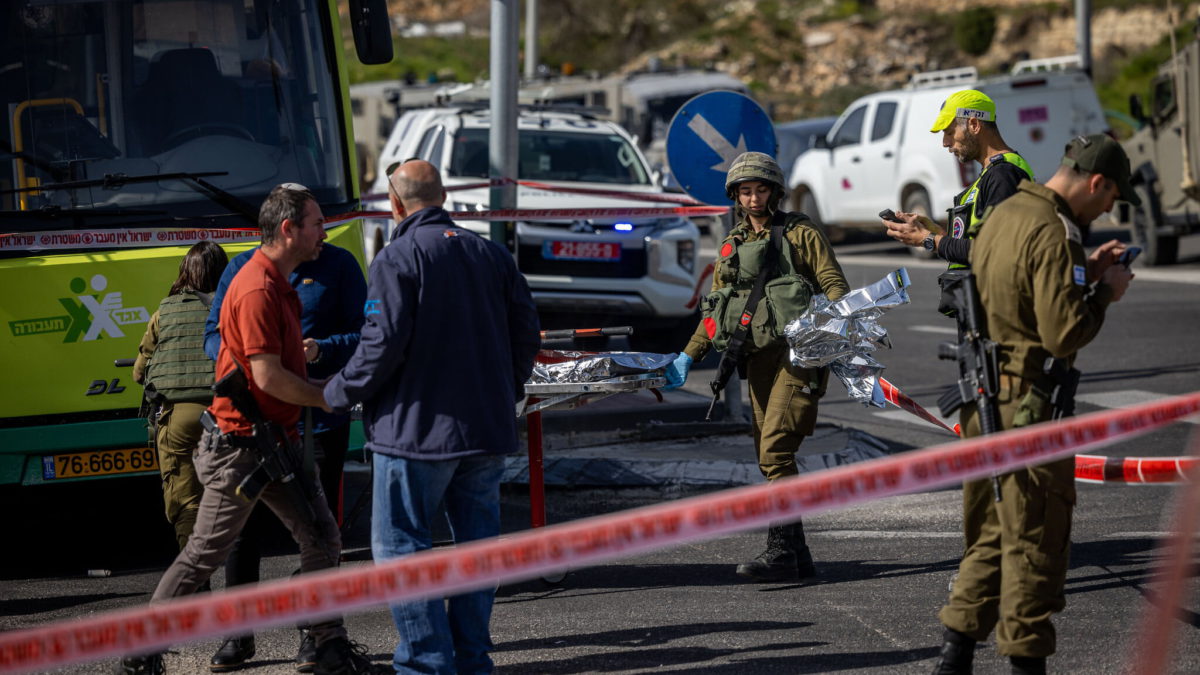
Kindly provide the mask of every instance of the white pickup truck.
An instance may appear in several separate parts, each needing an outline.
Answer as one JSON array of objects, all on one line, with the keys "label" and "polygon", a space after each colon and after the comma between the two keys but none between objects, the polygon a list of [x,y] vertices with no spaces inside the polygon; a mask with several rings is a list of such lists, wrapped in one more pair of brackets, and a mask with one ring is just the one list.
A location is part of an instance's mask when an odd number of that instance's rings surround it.
[{"label": "white pickup truck", "polygon": [[1090,80],[1078,67],[1077,56],[1019,62],[1009,75],[980,79],[973,67],[918,74],[905,89],[870,94],[853,102],[839,118],[826,137],[796,160],[788,181],[793,206],[824,226],[831,239],[839,238],[837,227],[878,226],[878,212],[885,208],[925,214],[944,224],[954,196],[978,178],[978,163],[961,164],[941,144],[941,136],[928,131],[942,103],[954,91],[971,88],[983,91],[995,100],[1001,136],[1029,162],[1039,183],[1050,177],[1058,166],[1066,143],[1075,135],[1108,132],[1109,128]]}]

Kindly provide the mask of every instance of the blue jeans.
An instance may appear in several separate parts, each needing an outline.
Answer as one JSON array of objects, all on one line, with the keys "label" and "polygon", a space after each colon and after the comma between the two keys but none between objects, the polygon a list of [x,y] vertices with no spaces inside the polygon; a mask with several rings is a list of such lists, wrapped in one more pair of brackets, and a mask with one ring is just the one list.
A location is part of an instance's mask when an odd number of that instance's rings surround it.
[{"label": "blue jeans", "polygon": [[[440,461],[413,460],[374,453],[372,549],[376,563],[432,548],[431,525],[443,500],[456,543],[499,536],[499,484],[504,465],[502,456],[484,455]],[[450,597],[448,603],[441,599],[391,606],[391,611],[401,639],[394,654],[394,666],[399,673],[492,673],[489,624],[496,589],[492,588]]]}]

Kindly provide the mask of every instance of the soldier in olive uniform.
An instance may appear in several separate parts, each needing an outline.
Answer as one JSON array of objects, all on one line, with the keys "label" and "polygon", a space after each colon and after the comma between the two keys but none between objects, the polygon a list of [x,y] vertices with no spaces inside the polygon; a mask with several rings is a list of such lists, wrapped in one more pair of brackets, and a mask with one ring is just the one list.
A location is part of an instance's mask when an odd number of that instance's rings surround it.
[{"label": "soldier in olive uniform", "polygon": [[[785,244],[779,249],[778,270],[768,270],[766,291],[757,308],[739,365],[748,384],[753,411],[753,433],[760,469],[768,481],[798,474],[795,455],[803,439],[814,432],[819,398],[824,394],[829,371],[792,366],[781,327],[804,312],[814,292],[822,292],[835,301],[850,290],[825,235],[802,213],[784,213]],[[747,152],[735,159],[726,177],[727,196],[734,202],[737,223],[722,244],[714,270],[712,292],[705,300],[703,321],[668,371],[669,389],[683,385],[692,362],[701,360],[714,345],[723,350],[737,323],[759,269],[765,264],[773,217],[779,209],[784,192],[782,172],[775,160],[763,153]],[[792,581],[816,574],[800,520],[769,527],[767,549],[754,561],[737,566],[738,575],[756,581]]]},{"label": "soldier in olive uniform", "polygon": [[202,434],[200,415],[211,402],[215,368],[203,353],[203,334],[212,294],[227,263],[226,253],[215,243],[204,241],[191,247],[181,263],[178,277],[150,320],[141,342],[133,373],[134,381],[146,386],[148,393],[157,400],[156,408],[155,439],[167,519],[175,529],[178,544],[181,551],[192,533],[203,488],[191,459]]},{"label": "soldier in olive uniform", "polygon": [[[1043,372],[1049,357],[1073,361],[1078,351],[1095,338],[1103,322],[1107,305],[1122,298],[1132,276],[1127,267],[1117,262],[1124,246],[1114,240],[1106,243],[1085,259],[1079,229],[1110,209],[1116,199],[1139,203],[1129,181],[1129,162],[1119,143],[1104,134],[1073,138],[1058,171],[1044,186],[1023,180],[1017,193],[994,209],[972,248],[971,261],[990,338],[998,344],[1000,375],[998,402],[1000,428],[1011,429],[1047,421],[1052,413],[1049,397],[1054,385]],[[939,612],[946,639],[934,673],[970,673],[975,644],[996,628],[997,652],[1010,658],[1013,673],[1045,673],[1046,657],[1056,652],[1055,630],[1049,617],[1066,606],[1063,593],[1068,564],[1072,511],[1075,500],[1073,457],[997,476],[1000,494],[995,496],[992,480],[971,481],[963,485],[965,553],[947,605]],[[979,436],[981,427],[974,404],[963,408],[961,422],[966,436]]]}]

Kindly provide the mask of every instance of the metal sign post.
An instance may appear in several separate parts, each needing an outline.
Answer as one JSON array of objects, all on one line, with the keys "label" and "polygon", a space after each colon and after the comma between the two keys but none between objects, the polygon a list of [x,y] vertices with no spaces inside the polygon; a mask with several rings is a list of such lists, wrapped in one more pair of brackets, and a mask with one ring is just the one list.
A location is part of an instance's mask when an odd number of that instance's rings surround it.
[{"label": "metal sign post", "polygon": [[[517,0],[492,0],[490,43],[490,75],[491,81],[490,104],[492,117],[489,132],[490,179],[517,179],[518,161],[517,110],[518,68],[517,61],[518,11]],[[494,183],[490,189],[490,209],[512,209],[517,207],[517,186],[509,181],[502,184]],[[506,247],[510,223],[495,220],[490,226],[490,239]]]}]

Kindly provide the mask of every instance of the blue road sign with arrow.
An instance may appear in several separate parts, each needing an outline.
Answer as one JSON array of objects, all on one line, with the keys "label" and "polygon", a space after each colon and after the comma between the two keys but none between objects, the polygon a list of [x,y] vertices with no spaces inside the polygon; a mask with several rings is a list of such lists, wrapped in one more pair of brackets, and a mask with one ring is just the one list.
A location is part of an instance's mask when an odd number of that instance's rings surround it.
[{"label": "blue road sign with arrow", "polygon": [[728,203],[724,187],[726,174],[733,160],[743,152],[752,151],[762,152],[774,157],[776,153],[776,139],[773,124],[761,107],[749,97],[730,91],[714,91],[695,96],[680,108],[669,126],[666,143],[667,160],[675,180],[691,196],[707,204],[723,205]]}]

